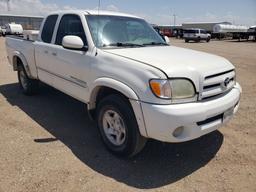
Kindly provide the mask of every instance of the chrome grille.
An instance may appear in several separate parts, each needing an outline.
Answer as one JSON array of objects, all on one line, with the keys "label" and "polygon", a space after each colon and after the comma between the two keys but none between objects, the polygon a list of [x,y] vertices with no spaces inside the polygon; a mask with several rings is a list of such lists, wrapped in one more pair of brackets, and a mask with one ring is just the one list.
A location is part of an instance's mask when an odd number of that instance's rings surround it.
[{"label": "chrome grille", "polygon": [[231,70],[227,71],[220,73],[207,76],[204,78],[203,87],[201,95],[201,99],[208,99],[222,94],[230,90],[235,84],[235,72],[234,70]]}]

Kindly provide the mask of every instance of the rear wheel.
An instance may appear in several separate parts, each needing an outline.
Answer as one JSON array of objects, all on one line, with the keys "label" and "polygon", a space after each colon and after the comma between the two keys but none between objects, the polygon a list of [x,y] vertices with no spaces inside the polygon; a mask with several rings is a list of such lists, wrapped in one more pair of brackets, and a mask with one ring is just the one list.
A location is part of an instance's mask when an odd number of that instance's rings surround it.
[{"label": "rear wheel", "polygon": [[146,143],[146,139],[140,135],[139,130],[135,116],[133,111],[127,99],[122,96],[114,94],[116,95],[112,95],[105,97],[107,98],[102,99],[97,107],[97,124],[103,141],[108,150],[117,155],[122,156],[130,157],[135,155],[142,150]]},{"label": "rear wheel", "polygon": [[19,84],[22,90],[25,95],[32,95],[38,92],[38,87],[39,85],[38,80],[36,80],[29,78],[23,66],[23,64],[18,71],[18,76]]}]

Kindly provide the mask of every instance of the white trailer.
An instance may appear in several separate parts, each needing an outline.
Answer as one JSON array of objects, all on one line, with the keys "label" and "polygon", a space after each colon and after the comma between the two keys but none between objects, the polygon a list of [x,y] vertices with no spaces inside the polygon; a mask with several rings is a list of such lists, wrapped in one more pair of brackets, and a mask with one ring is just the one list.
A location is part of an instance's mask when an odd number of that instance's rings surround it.
[{"label": "white trailer", "polygon": [[216,24],[213,29],[213,36],[218,37],[219,39],[227,37],[232,37],[232,39],[238,39],[240,42],[243,38],[244,39],[248,40],[251,39],[255,41],[256,37],[256,32],[254,26],[250,27],[250,28],[246,26],[234,25],[230,25]]},{"label": "white trailer", "polygon": [[21,24],[12,23],[4,25],[6,26],[6,35],[19,35],[23,33],[23,28]]},{"label": "white trailer", "polygon": [[226,33],[241,32],[246,32],[248,31],[248,27],[247,26],[233,25],[220,24],[216,24],[215,26],[214,24],[213,31],[215,33]]}]

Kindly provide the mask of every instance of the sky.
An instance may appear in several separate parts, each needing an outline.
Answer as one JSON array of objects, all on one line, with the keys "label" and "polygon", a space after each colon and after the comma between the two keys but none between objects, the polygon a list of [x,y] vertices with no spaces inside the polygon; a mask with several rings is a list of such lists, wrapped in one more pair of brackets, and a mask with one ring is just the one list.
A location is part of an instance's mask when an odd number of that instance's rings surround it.
[{"label": "sky", "polygon": [[[148,22],[160,25],[174,25],[174,15],[176,15],[176,24],[181,24],[185,22],[204,22],[206,21],[211,22],[228,21],[238,25],[248,25],[246,26],[256,25],[256,0],[203,0],[130,0],[101,0],[100,9],[105,10],[118,11],[137,15],[145,18]],[[5,0],[0,0],[0,14],[8,13],[11,14],[18,14],[43,16],[52,11],[67,9],[97,9],[98,5],[98,0],[10,0],[10,5],[11,11],[8,12]]]}]

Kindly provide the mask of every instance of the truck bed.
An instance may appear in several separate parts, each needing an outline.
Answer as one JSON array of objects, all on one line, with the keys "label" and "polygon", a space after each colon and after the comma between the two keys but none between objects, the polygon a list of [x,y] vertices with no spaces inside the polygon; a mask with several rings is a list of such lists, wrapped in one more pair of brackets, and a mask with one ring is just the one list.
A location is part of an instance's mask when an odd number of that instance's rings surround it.
[{"label": "truck bed", "polygon": [[31,77],[36,79],[38,78],[37,73],[36,65],[35,60],[35,54],[34,41],[30,40],[26,40],[19,36],[17,36],[11,35],[13,36],[8,36],[6,39],[6,47],[9,60],[9,62],[12,66],[14,63],[14,59],[15,55],[19,55],[19,56],[22,60],[22,61],[25,66],[26,70],[29,70]]}]

